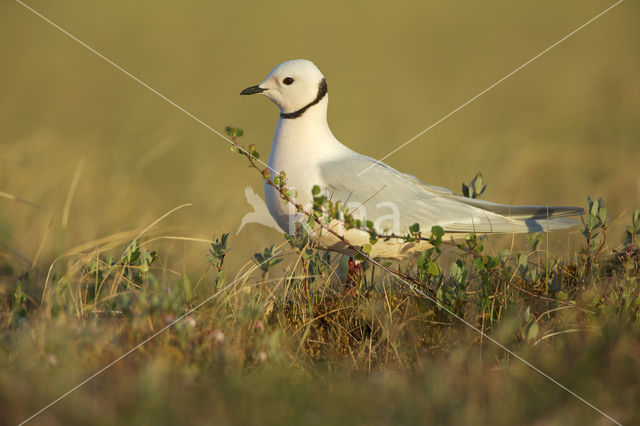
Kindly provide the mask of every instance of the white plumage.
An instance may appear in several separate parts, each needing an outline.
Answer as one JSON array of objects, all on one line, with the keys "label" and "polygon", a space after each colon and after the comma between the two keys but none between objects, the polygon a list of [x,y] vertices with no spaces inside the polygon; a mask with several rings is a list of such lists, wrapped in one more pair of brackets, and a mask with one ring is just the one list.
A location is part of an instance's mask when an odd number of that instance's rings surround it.
[{"label": "white plumage", "polygon": [[[318,185],[327,191],[333,201],[348,203],[355,215],[375,222],[377,229],[401,235],[407,234],[409,226],[417,222],[423,231],[429,231],[433,225],[440,225],[448,235],[459,236],[472,232],[483,233],[513,233],[534,232],[572,227],[577,223],[568,217],[584,214],[583,209],[576,207],[510,206],[458,196],[446,189],[427,184],[412,176],[400,172],[385,164],[351,150],[334,137],[327,123],[328,94],[324,76],[314,64],[307,60],[291,60],[278,65],[261,84],[245,89],[242,94],[262,93],[279,106],[281,115],[276,128],[268,164],[273,171],[286,171],[288,187],[297,190],[299,203],[310,205],[313,199],[311,192],[313,186]],[[281,228],[287,232],[300,217],[293,208],[285,203],[274,188],[265,184],[265,198],[270,212]],[[373,247],[371,257],[398,258],[427,247],[428,243],[407,243],[401,240],[392,239],[387,241],[380,240]],[[367,232],[353,229],[346,231],[335,221],[330,224],[354,246],[360,246],[370,240]],[[324,232],[318,237],[322,246],[349,254],[348,248],[336,238]]]}]

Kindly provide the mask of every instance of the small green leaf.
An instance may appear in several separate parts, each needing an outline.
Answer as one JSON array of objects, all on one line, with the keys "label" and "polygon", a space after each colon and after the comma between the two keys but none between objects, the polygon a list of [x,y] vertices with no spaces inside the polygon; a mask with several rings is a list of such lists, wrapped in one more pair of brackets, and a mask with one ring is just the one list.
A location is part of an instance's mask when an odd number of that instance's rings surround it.
[{"label": "small green leaf", "polygon": [[427,273],[432,276],[436,276],[440,275],[441,271],[441,270],[438,264],[434,262],[429,262],[429,263],[427,267]]},{"label": "small green leaf", "polygon": [[482,258],[478,257],[473,260],[473,262],[472,262],[478,271],[485,271],[486,269],[484,264],[482,260]]},{"label": "small green leaf", "polygon": [[244,133],[242,129],[231,126],[226,126],[225,128],[225,132],[230,136],[235,138],[243,136]]},{"label": "small green leaf", "polygon": [[378,239],[377,234],[375,231],[371,230],[369,231],[370,239],[370,244],[372,244],[372,245],[376,243]]},{"label": "small green leaf", "polygon": [[440,238],[444,236],[444,229],[440,226],[436,225],[431,228],[431,234],[437,238]]},{"label": "small green leaf", "polygon": [[464,197],[470,198],[469,190],[469,186],[464,183],[462,183],[462,192]]},{"label": "small green leaf", "polygon": [[528,328],[527,333],[527,340],[532,340],[536,338],[538,334],[539,330],[539,328],[538,323],[534,321]]}]

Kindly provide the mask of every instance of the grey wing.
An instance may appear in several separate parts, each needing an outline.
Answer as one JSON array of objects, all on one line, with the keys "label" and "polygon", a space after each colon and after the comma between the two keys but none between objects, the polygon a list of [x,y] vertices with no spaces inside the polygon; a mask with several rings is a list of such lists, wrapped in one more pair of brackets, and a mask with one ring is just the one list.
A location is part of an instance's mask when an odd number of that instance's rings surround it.
[{"label": "grey wing", "polygon": [[490,233],[534,232],[548,229],[558,229],[574,226],[576,221],[562,217],[583,214],[583,209],[568,207],[512,206],[465,198],[455,195],[450,190],[426,184],[414,177],[400,172],[383,163],[377,163],[374,159],[352,152],[340,158],[320,164],[321,175],[333,200],[345,202],[357,217],[374,221],[377,229],[404,235],[412,224],[419,223],[422,230],[427,232],[434,225],[439,225],[447,232],[469,232]]}]

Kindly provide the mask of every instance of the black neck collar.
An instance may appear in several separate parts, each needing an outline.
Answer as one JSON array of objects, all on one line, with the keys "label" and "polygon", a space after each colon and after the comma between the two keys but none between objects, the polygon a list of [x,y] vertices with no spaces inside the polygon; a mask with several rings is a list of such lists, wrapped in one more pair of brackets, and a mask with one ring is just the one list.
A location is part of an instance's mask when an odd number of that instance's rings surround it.
[{"label": "black neck collar", "polygon": [[318,92],[316,98],[311,102],[305,106],[296,111],[289,113],[281,113],[280,116],[281,118],[290,119],[294,119],[302,116],[305,111],[318,103],[326,96],[327,92],[327,84],[325,79],[323,78],[319,85]]}]

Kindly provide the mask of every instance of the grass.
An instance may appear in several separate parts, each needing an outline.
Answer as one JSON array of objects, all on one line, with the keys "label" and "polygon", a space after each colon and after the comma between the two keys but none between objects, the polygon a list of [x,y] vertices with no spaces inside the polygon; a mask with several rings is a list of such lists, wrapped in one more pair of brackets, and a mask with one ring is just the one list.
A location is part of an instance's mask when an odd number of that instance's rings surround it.
[{"label": "grass", "polygon": [[[606,423],[606,419],[377,267],[368,269],[362,282],[345,292],[344,259],[294,249],[274,232],[250,224],[235,236],[241,217],[250,210],[242,193],[248,184],[261,194],[262,178],[250,174],[221,141],[13,2],[0,4],[0,52],[12,65],[0,68],[0,424],[20,422],[250,270],[257,269],[31,421],[35,424],[191,423],[252,424],[324,423],[575,424]],[[640,70],[636,3],[626,2],[387,160],[390,165],[430,183],[454,189],[475,170],[483,170],[491,201],[517,204],[581,205],[589,193],[605,198],[610,213],[605,237],[560,232],[527,241],[523,238],[481,240],[482,253],[452,248],[437,260],[439,273],[428,259],[393,265],[421,282],[426,295],[434,291],[440,302],[622,423],[638,423],[638,241],[624,241],[631,214],[640,204],[638,166],[640,96],[634,78]],[[248,102],[236,95],[282,60],[303,56],[317,63],[329,80],[330,122],[336,136],[354,150],[379,158],[607,7],[597,0],[509,2],[504,0],[461,6],[439,1],[392,8],[380,0],[366,3],[327,2],[310,14],[308,4],[247,7],[241,2],[184,5],[159,2],[34,2],[28,4],[221,132],[224,122],[245,123],[247,140],[266,154],[278,112],[266,102]],[[276,252],[277,265],[256,266]],[[186,203],[193,204],[173,212],[149,228],[160,216]],[[232,232],[223,251],[222,234]]]},{"label": "grass", "polygon": [[[167,269],[160,246],[167,236],[139,233],[133,241],[119,236],[70,253],[54,263],[48,275],[35,269],[24,270],[6,256],[2,261],[2,286],[0,374],[0,409],[7,424],[20,422],[161,329],[168,328],[34,419],[34,424],[68,423],[141,423],[294,424],[345,423],[357,424],[474,423],[510,424],[514,423],[577,424],[606,422],[604,417],[488,340],[489,335],[621,423],[637,422],[636,402],[640,396],[638,354],[640,331],[640,251],[633,223],[626,242],[615,249],[603,249],[604,232],[588,237],[582,250],[566,260],[554,257],[546,269],[546,251],[539,248],[542,237],[529,238],[529,252],[490,254],[479,237],[471,235],[454,250],[455,262],[427,273],[415,259],[399,265],[403,272],[421,280],[424,294],[437,293],[438,306],[391,275],[369,268],[350,288],[340,277],[340,258],[300,243],[300,234],[259,254],[234,277],[227,277],[223,261],[230,248],[226,236],[209,242],[209,268],[198,277]],[[585,236],[601,212],[591,209],[585,225]],[[452,313],[483,331],[484,335],[461,323]]]}]

